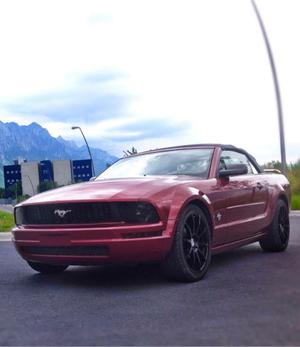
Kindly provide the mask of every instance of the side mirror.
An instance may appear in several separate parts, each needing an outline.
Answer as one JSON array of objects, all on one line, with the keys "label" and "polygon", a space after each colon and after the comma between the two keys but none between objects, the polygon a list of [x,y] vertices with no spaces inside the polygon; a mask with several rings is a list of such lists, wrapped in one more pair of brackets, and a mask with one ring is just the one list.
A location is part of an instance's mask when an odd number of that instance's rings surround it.
[{"label": "side mirror", "polygon": [[97,176],[94,176],[90,178],[89,181],[95,181],[96,177]]},{"label": "side mirror", "polygon": [[244,164],[231,164],[227,165],[226,169],[221,169],[219,172],[219,177],[225,177],[241,175],[249,173],[248,172],[248,167]]}]

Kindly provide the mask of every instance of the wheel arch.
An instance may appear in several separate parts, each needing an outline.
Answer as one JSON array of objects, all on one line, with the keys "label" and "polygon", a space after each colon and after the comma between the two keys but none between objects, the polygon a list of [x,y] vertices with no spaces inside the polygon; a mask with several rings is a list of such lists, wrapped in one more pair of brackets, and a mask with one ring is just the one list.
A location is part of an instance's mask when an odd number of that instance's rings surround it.
[{"label": "wheel arch", "polygon": [[290,207],[290,205],[288,197],[283,193],[285,192],[280,192],[277,196],[273,196],[272,199],[270,207],[269,217],[268,219],[270,226],[272,222],[275,215],[276,208],[279,201],[283,201],[286,205],[289,211]]},{"label": "wheel arch", "polygon": [[190,205],[194,205],[199,207],[204,213],[207,218],[209,223],[212,236],[213,236],[214,230],[214,225],[211,213],[207,205],[202,201],[198,199],[194,199],[190,200],[186,206],[186,207]]},{"label": "wheel arch", "polygon": [[278,201],[281,200],[286,204],[289,209],[290,207],[289,201],[285,194],[281,193],[278,198]]},{"label": "wheel arch", "polygon": [[214,234],[214,210],[213,205],[208,196],[202,191],[197,188],[189,186],[185,187],[179,187],[182,189],[177,189],[176,193],[173,198],[172,202],[170,206],[169,219],[176,221],[172,227],[172,231],[170,234],[173,236],[177,227],[178,223],[183,212],[189,205],[194,205],[199,207],[204,212],[209,224],[211,230],[212,238]]}]

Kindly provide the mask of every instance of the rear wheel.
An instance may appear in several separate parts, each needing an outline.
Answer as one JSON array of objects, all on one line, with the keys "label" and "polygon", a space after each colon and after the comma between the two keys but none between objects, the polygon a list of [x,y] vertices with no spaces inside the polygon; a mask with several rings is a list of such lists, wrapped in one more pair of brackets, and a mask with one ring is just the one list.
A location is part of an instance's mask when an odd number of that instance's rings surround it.
[{"label": "rear wheel", "polygon": [[275,252],[283,251],[287,248],[289,240],[290,229],[289,218],[289,211],[287,206],[285,202],[280,199],[277,204],[275,214],[272,222],[270,226],[268,234],[260,240],[260,246],[264,251]]},{"label": "rear wheel", "polygon": [[66,265],[57,265],[41,263],[28,261],[29,266],[36,271],[45,274],[50,274],[63,272],[68,266]]},{"label": "rear wheel", "polygon": [[169,254],[163,264],[163,269],[166,275],[172,278],[182,281],[191,282],[200,280],[206,273],[211,259],[211,232],[208,220],[202,209],[195,205],[189,205],[184,211],[181,216],[175,232],[172,248]]}]

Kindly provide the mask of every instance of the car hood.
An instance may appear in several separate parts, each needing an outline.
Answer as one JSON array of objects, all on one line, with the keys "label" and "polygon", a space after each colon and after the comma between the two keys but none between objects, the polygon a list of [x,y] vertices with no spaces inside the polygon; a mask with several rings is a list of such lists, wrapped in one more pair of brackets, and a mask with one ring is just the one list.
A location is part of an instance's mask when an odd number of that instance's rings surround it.
[{"label": "car hood", "polygon": [[159,176],[154,177],[149,177],[102,180],[71,185],[45,192],[34,196],[30,198],[20,205],[58,202],[96,200],[101,200],[105,201],[110,200],[114,200],[118,201],[123,200],[150,199],[155,196],[156,200],[161,197],[165,199],[171,196],[174,192],[177,186],[186,184],[195,180],[199,181],[199,178],[192,178],[188,176]]}]

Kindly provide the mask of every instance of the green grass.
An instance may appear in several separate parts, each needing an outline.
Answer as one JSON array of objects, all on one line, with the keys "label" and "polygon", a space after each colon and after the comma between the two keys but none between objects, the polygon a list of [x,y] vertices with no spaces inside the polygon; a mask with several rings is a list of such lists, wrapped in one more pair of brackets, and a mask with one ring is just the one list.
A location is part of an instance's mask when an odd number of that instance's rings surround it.
[{"label": "green grass", "polygon": [[6,232],[11,230],[14,225],[14,219],[13,214],[1,211],[0,212],[0,232]]},{"label": "green grass", "polygon": [[291,206],[292,210],[300,210],[300,195],[296,194],[292,194],[291,202]]}]

